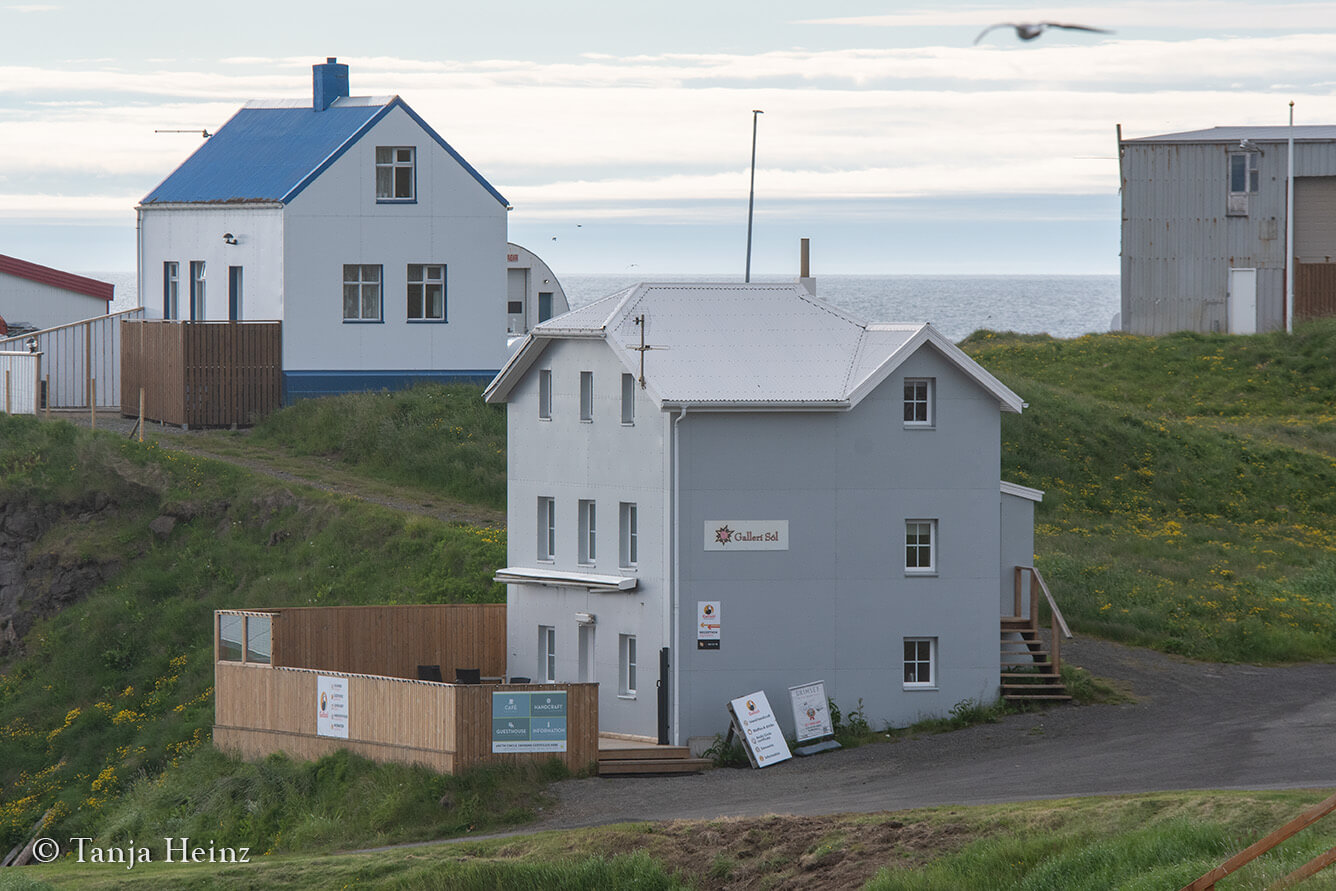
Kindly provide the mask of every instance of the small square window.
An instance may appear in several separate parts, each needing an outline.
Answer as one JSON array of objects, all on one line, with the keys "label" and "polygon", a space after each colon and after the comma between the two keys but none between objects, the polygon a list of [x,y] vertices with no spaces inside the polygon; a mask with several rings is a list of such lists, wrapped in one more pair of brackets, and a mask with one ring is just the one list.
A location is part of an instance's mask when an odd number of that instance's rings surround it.
[{"label": "small square window", "polygon": [[930,573],[936,570],[935,560],[937,521],[934,519],[906,521],[905,548],[905,570],[909,573]]},{"label": "small square window", "polygon": [[905,638],[903,642],[904,654],[904,687],[931,687],[936,685],[935,663],[937,638]]},{"label": "small square window", "polygon": [[381,296],[382,266],[376,265],[343,264],[343,321],[380,321],[382,317],[381,312]]},{"label": "small square window", "polygon": [[550,370],[544,369],[539,371],[538,417],[542,420],[552,420],[552,374]]},{"label": "small square window", "polygon": [[593,403],[593,373],[582,371],[580,375],[580,421],[592,421]]},{"label": "small square window", "polygon": [[579,500],[579,527],[580,531],[579,560],[580,564],[593,565],[596,561],[596,534],[597,530],[596,503],[591,500]]},{"label": "small square window", "polygon": [[375,167],[376,193],[377,200],[395,200],[410,201],[415,199],[415,147],[388,147],[380,146],[375,149],[376,161]]},{"label": "small square window", "polygon": [[931,427],[934,423],[933,401],[934,391],[934,380],[927,378],[915,379],[907,378],[904,382],[903,394],[904,398],[903,406],[904,422],[906,426]]},{"label": "small square window", "polygon": [[419,264],[409,264],[407,268],[407,318],[411,320],[423,320],[446,321],[445,277],[446,269],[445,265]]}]

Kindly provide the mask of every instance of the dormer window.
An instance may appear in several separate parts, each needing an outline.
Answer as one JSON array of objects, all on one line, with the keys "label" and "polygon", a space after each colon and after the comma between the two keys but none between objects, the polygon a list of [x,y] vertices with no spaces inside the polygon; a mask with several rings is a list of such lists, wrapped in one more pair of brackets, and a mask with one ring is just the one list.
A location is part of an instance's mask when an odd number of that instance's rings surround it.
[{"label": "dormer window", "polygon": [[378,201],[415,201],[415,147],[393,147],[377,146],[376,151],[376,197]]}]

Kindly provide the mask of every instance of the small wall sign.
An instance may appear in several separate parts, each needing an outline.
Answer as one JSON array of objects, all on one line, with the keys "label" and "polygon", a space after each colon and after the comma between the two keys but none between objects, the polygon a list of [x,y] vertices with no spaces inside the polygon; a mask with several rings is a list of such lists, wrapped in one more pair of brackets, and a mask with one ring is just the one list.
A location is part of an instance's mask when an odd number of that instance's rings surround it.
[{"label": "small wall sign", "polygon": [[704,547],[706,551],[734,551],[789,550],[788,520],[706,520],[704,524]]},{"label": "small wall sign", "polygon": [[697,650],[718,650],[720,646],[720,634],[721,630],[719,601],[698,601]]},{"label": "small wall sign", "polygon": [[317,681],[317,735],[345,739],[349,738],[348,725],[348,678],[320,675]]},{"label": "small wall sign", "polygon": [[567,693],[563,691],[547,692],[493,692],[492,697],[492,752],[567,752]]}]

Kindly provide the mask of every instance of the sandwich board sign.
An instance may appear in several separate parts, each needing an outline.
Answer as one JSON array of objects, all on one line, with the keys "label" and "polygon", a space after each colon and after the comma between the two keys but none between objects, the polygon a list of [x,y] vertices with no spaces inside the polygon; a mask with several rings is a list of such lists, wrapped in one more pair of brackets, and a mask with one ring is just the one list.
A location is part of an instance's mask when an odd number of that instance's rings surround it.
[{"label": "sandwich board sign", "polygon": [[729,701],[728,708],[732,722],[732,728],[736,731],[753,767],[761,768],[790,759],[792,755],[763,690]]},{"label": "sandwich board sign", "polygon": [[798,745],[794,752],[800,756],[841,747],[833,738],[834,732],[823,680],[789,688]]}]

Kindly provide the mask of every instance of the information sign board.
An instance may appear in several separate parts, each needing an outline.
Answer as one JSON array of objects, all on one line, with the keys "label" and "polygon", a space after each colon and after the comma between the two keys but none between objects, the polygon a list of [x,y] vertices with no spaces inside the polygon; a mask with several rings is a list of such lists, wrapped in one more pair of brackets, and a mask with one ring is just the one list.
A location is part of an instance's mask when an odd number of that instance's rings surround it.
[{"label": "information sign board", "polygon": [[348,730],[348,679],[344,677],[319,675],[317,685],[317,735],[347,739],[349,735]]},{"label": "information sign board", "polygon": [[543,692],[528,691],[524,692],[492,692],[492,753],[533,752],[565,752],[567,748],[567,693],[563,691]]},{"label": "information sign board", "polygon": [[719,601],[698,601],[697,645],[699,650],[718,650],[720,646],[720,634],[721,630]]},{"label": "information sign board", "polygon": [[744,747],[754,767],[761,768],[790,759],[792,755],[763,690],[732,700],[728,707]]},{"label": "information sign board", "polygon": [[828,701],[823,681],[789,687],[796,731],[796,740],[799,744],[824,737],[833,736],[834,732],[828,705]]}]

